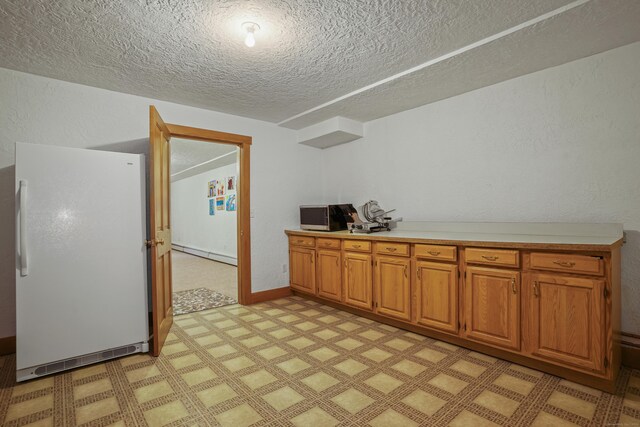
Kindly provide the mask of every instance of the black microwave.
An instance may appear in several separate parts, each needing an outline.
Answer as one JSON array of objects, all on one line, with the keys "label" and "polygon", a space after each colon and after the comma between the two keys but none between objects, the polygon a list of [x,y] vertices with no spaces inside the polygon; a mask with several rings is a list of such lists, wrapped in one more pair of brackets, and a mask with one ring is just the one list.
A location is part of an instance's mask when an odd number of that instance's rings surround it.
[{"label": "black microwave", "polygon": [[332,205],[304,205],[300,206],[300,228],[306,230],[335,231],[344,230],[348,230],[348,223],[353,222],[352,213],[357,213],[352,204],[334,204]]}]

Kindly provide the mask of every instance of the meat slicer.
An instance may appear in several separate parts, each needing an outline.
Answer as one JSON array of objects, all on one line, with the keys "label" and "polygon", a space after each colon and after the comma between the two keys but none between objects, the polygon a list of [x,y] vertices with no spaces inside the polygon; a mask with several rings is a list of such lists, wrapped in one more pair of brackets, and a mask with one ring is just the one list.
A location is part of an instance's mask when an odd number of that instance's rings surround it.
[{"label": "meat slicer", "polygon": [[359,216],[358,212],[352,213],[353,222],[349,223],[349,229],[351,233],[369,233],[382,231],[384,230],[389,231],[394,228],[397,222],[402,220],[402,218],[393,219],[386,215],[396,210],[394,209],[385,212],[375,200],[371,200],[358,208],[361,212],[366,221],[363,221]]}]

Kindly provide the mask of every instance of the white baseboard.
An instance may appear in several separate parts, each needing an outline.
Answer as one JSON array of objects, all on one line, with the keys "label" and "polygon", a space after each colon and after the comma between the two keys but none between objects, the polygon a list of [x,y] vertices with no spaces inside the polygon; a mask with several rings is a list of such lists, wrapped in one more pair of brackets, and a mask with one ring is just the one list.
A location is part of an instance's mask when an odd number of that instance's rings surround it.
[{"label": "white baseboard", "polygon": [[237,258],[211,252],[209,252],[194,248],[178,244],[172,243],[172,249],[175,250],[193,255],[232,265],[237,266]]}]

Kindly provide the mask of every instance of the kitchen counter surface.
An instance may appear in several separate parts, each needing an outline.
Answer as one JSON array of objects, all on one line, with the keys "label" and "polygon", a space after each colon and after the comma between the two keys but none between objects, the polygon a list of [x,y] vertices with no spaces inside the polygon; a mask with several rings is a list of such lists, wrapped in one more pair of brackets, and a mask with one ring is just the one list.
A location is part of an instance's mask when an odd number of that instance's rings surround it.
[{"label": "kitchen counter surface", "polygon": [[369,234],[344,231],[329,232],[294,229],[285,230],[288,235],[306,235],[318,237],[375,240],[383,241],[406,240],[416,243],[457,244],[498,247],[518,247],[596,250],[608,250],[623,243],[623,233],[621,224],[575,224],[553,223],[455,223],[401,222],[396,229]]}]

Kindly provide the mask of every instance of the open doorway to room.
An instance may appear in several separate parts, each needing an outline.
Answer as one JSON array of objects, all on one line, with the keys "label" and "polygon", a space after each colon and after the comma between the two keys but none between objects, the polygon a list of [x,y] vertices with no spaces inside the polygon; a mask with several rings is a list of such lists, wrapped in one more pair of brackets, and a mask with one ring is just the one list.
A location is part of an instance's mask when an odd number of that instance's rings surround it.
[{"label": "open doorway to room", "polygon": [[171,141],[170,180],[170,212],[172,235],[172,250],[171,254],[173,295],[173,314],[178,315],[238,303],[238,250],[237,233],[238,225],[237,206],[238,200],[239,148],[234,145],[173,137]]}]

